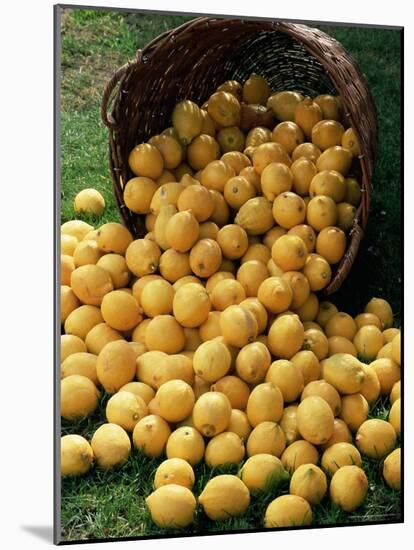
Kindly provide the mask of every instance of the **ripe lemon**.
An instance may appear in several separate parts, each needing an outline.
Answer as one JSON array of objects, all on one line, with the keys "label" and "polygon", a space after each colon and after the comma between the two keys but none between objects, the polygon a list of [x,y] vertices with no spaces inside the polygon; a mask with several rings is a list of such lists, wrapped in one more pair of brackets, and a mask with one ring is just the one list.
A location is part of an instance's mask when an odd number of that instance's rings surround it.
[{"label": "ripe lemon", "polygon": [[316,465],[319,459],[319,455],[316,447],[306,440],[300,439],[292,443],[285,449],[281,457],[281,460],[284,466],[291,474],[302,464],[314,464]]},{"label": "ripe lemon", "polygon": [[338,442],[328,447],[322,455],[321,462],[322,467],[327,474],[331,476],[342,467],[346,465],[350,465],[361,466],[361,456],[357,448],[349,442]]},{"label": "ripe lemon", "polygon": [[272,162],[263,169],[260,179],[262,193],[269,201],[273,202],[277,196],[284,192],[290,191],[293,183],[293,176],[289,167],[285,164],[278,162]]},{"label": "ripe lemon", "polygon": [[369,410],[369,405],[366,399],[361,393],[357,393],[350,395],[346,395],[342,397],[342,404],[340,418],[345,421],[352,432],[356,432],[361,424],[367,419]]},{"label": "ripe lemon", "polygon": [[247,459],[240,470],[238,475],[249,490],[253,494],[265,491],[274,490],[289,477],[280,459],[270,454],[257,454]]},{"label": "ripe lemon", "polygon": [[295,495],[303,498],[312,506],[318,505],[324,497],[327,491],[328,487],[326,476],[322,470],[317,466],[313,464],[305,464],[300,466],[296,469],[291,477],[289,491],[291,495]]},{"label": "ripe lemon", "polygon": [[326,401],[331,408],[332,412],[335,417],[339,415],[341,411],[341,398],[336,388],[324,380],[315,380],[308,383],[303,390],[301,396],[301,401],[311,396],[316,396],[320,397]]},{"label": "ripe lemon", "polygon": [[126,341],[118,340],[106,344],[99,354],[97,362],[97,375],[101,384],[108,393],[114,393],[120,389],[123,385],[133,380],[136,373],[136,357],[130,345]]},{"label": "ripe lemon", "polygon": [[177,133],[180,140],[184,145],[189,143],[197,136],[201,133],[203,122],[201,111],[197,104],[189,100],[184,100],[177,104],[174,109],[172,115],[172,120],[173,126]]},{"label": "ripe lemon", "polygon": [[121,391],[111,396],[107,403],[106,410],[106,417],[108,422],[119,425],[127,431],[132,432],[139,421],[144,417],[148,415],[148,409],[146,403],[141,397],[137,396],[130,392],[126,391]]},{"label": "ripe lemon", "polygon": [[88,472],[92,466],[93,460],[94,458],[92,448],[86,439],[80,435],[70,434],[71,435],[66,435],[61,438],[61,460],[60,467],[62,476],[75,476],[82,475]]},{"label": "ripe lemon", "polygon": [[194,372],[201,378],[206,381],[211,383],[217,381],[221,378],[226,375],[230,368],[231,364],[231,355],[229,349],[224,343],[213,340],[202,343],[196,350],[193,359],[193,364]]},{"label": "ripe lemon", "polygon": [[194,393],[190,385],[182,380],[169,380],[160,386],[155,395],[159,405],[160,415],[169,422],[176,423],[182,420],[188,416],[192,410],[194,405],[195,399]]},{"label": "ripe lemon", "polygon": [[277,422],[281,418],[283,411],[283,395],[279,387],[271,382],[268,382],[257,385],[252,391],[247,402],[246,413],[251,426],[255,427],[262,422],[267,421]]},{"label": "ripe lemon", "polygon": [[295,226],[301,224],[305,221],[306,213],[306,206],[302,198],[297,194],[290,192],[284,192],[277,196],[273,203],[272,211],[274,219],[278,225],[286,229],[290,229]]},{"label": "ripe lemon", "polygon": [[271,357],[268,348],[262,342],[253,342],[243,347],[237,355],[236,364],[236,370],[239,377],[246,382],[252,384],[256,384],[263,381],[271,362]]},{"label": "ripe lemon", "polygon": [[290,359],[294,355],[302,348],[304,339],[304,331],[302,323],[297,316],[290,315],[277,318],[272,324],[268,333],[268,346],[271,353],[277,357],[286,359]]},{"label": "ripe lemon", "polygon": [[265,380],[274,384],[281,392],[283,399],[283,401],[289,403],[295,401],[303,389],[304,385],[302,372],[297,365],[290,361],[283,359],[273,362],[267,371]]},{"label": "ripe lemon", "polygon": [[294,120],[297,125],[302,129],[305,135],[308,139],[311,138],[313,128],[316,124],[322,120],[322,112],[318,104],[314,103],[311,99],[306,98],[298,104],[295,110],[294,116]]},{"label": "ripe lemon", "polygon": [[372,458],[383,458],[392,451],[395,446],[397,436],[394,427],[389,423],[380,419],[369,419],[362,423],[357,432],[355,439],[356,444],[360,452],[365,455]]},{"label": "ripe lemon", "polygon": [[400,490],[401,486],[401,452],[400,448],[398,448],[388,455],[384,461],[383,470],[383,475],[386,482],[389,486],[395,490]]},{"label": "ripe lemon", "polygon": [[227,396],[223,393],[210,391],[201,395],[194,405],[193,414],[193,421],[195,426],[200,433],[207,437],[212,437],[226,430],[230,421],[231,411],[231,404]]},{"label": "ripe lemon", "polygon": [[172,458],[163,461],[157,468],[154,478],[154,487],[157,489],[163,486],[172,484],[179,485],[191,490],[195,482],[195,475],[192,466],[186,461],[180,458]]},{"label": "ripe lemon", "polygon": [[222,520],[243,515],[246,511],[250,502],[250,494],[248,489],[244,483],[237,477],[233,475],[219,475],[209,480],[200,495],[198,500],[207,516],[212,520]]},{"label": "ripe lemon", "polygon": [[305,398],[298,406],[297,415],[297,421],[298,429],[303,438],[313,444],[318,445],[326,443],[333,434],[334,420],[334,416],[330,407],[326,401],[320,397],[314,395]]},{"label": "ripe lemon", "polygon": [[264,521],[264,527],[269,528],[287,527],[292,526],[310,525],[312,522],[312,510],[308,502],[302,497],[295,495],[283,495],[278,497],[269,504],[266,509]]},{"label": "ripe lemon", "polygon": [[204,440],[202,436],[198,430],[192,427],[186,426],[182,426],[172,432],[168,439],[166,447],[166,452],[167,458],[180,458],[186,461],[193,466],[199,463],[203,459],[205,447]]},{"label": "ripe lemon", "polygon": [[286,437],[282,429],[278,423],[269,421],[264,421],[256,425],[251,432],[248,438],[246,447],[247,453],[249,457],[259,454],[270,454],[279,457],[281,456],[286,447]]},{"label": "ripe lemon", "polygon": [[127,432],[119,425],[110,423],[106,423],[99,427],[94,433],[91,441],[91,445],[95,459],[99,467],[104,470],[121,466],[127,462],[131,449],[131,443]]},{"label": "ripe lemon", "polygon": [[95,385],[90,379],[85,376],[76,374],[73,374],[61,379],[60,415],[66,420],[73,421],[90,415],[94,412],[98,405],[98,399],[100,394]]},{"label": "ripe lemon", "polygon": [[196,500],[193,494],[188,488],[175,484],[168,484],[158,488],[150,495],[146,499],[146,503],[150,512],[152,521],[159,527],[166,528],[182,528],[186,527],[192,523],[196,507]]},{"label": "ripe lemon", "polygon": [[228,464],[233,464],[238,463],[243,459],[245,452],[244,444],[240,437],[236,434],[229,431],[221,433],[210,439],[205,450],[205,461],[208,466],[212,468],[222,466]]},{"label": "ripe lemon", "polygon": [[357,509],[364,502],[368,488],[368,481],[364,472],[360,467],[353,465],[345,465],[336,471],[332,478],[330,486],[330,492],[331,500],[347,512],[351,512]]}]

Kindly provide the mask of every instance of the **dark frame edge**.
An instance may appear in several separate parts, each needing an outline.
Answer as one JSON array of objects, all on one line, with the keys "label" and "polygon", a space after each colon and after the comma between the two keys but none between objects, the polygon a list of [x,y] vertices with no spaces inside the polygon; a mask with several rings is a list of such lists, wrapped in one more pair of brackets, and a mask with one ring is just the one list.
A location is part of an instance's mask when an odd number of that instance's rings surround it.
[{"label": "dark frame edge", "polygon": [[284,21],[292,23],[305,24],[313,23],[311,24],[330,26],[350,26],[362,28],[370,28],[374,27],[378,29],[399,30],[405,28],[401,25],[383,25],[372,23],[339,22],[335,21],[310,20],[290,18],[264,17],[235,14],[221,14],[201,12],[189,12],[169,10],[158,10],[126,7],[104,6],[96,6],[85,4],[61,4],[55,5],[62,9],[78,9],[104,11],[113,11],[139,13],[145,14],[168,15],[178,15],[198,17],[214,17],[226,19],[232,19],[237,18],[251,20],[263,20]]},{"label": "dark frame edge", "polygon": [[53,521],[53,544],[58,545],[62,542],[61,535],[61,492],[60,469],[60,414],[59,410],[60,394],[60,378],[57,374],[60,354],[60,300],[59,296],[60,266],[57,260],[60,255],[60,239],[58,239],[60,223],[60,107],[61,51],[61,16],[62,6],[57,4],[53,6],[54,40],[53,47],[54,73],[53,77],[54,99],[53,103],[54,113],[53,129],[54,165],[53,198],[54,207],[53,214],[53,234],[54,246],[53,250],[54,260],[54,313],[53,380],[53,404],[54,436],[53,447],[54,459],[53,470],[54,474],[53,485],[54,516]]}]

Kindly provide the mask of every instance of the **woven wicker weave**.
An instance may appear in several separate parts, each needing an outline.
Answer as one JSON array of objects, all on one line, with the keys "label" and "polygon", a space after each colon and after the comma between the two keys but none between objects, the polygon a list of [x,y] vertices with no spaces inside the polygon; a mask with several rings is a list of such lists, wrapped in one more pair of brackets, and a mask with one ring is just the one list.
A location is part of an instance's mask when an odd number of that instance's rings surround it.
[{"label": "woven wicker weave", "polygon": [[109,155],[115,195],[123,221],[134,235],[141,238],[145,233],[144,219],[128,210],[123,201],[123,187],[132,175],[127,162],[129,153],[135,145],[144,141],[171,125],[170,116],[175,105],[179,100],[190,99],[201,105],[219,85],[230,78],[244,82],[254,71],[267,79],[273,91],[293,90],[312,96],[325,93],[339,94],[342,98],[345,114],[358,137],[360,145],[359,172],[363,192],[362,199],[350,236],[348,248],[324,294],[330,294],[338,289],[346,277],[354,261],[368,218],[371,180],[374,166],[377,143],[377,127],[375,107],[366,81],[353,59],[337,41],[319,30],[304,25],[283,22],[200,17],[162,34],[137,53],[137,57],[116,71],[107,84],[102,98],[101,115],[109,130]]}]

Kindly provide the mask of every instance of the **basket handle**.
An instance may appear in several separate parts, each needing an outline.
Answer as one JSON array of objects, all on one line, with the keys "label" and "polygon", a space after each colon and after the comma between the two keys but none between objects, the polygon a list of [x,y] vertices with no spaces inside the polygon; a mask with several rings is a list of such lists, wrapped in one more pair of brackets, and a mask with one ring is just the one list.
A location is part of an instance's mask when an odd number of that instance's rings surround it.
[{"label": "basket handle", "polygon": [[108,105],[112,94],[115,88],[133,62],[128,61],[115,72],[107,83],[104,90],[100,108],[101,118],[103,122],[109,129],[114,129],[116,122],[111,113],[108,112]]}]

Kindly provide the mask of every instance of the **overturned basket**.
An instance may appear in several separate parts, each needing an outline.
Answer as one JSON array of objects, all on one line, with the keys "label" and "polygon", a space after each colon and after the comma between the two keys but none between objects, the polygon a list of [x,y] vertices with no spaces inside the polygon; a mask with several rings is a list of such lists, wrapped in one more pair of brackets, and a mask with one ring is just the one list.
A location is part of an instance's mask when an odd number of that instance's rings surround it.
[{"label": "overturned basket", "polygon": [[184,99],[190,99],[201,105],[223,81],[234,79],[244,82],[253,71],[265,77],[273,91],[292,90],[311,96],[328,93],[341,95],[345,113],[359,140],[361,152],[358,169],[362,190],[362,198],[350,235],[348,248],[329,285],[324,290],[324,294],[332,294],[341,286],[354,262],[368,218],[370,197],[370,183],[373,172],[377,142],[377,125],[374,103],[366,81],[353,59],[337,41],[319,30],[304,25],[282,22],[200,17],[162,34],[137,53],[137,57],[117,70],[107,84],[102,99],[101,116],[109,131],[109,157],[115,195],[122,219],[134,236],[141,237],[146,233],[143,216],[136,215],[126,207],[123,198],[123,187],[133,175],[128,164],[128,155],[135,145],[145,141],[170,125],[171,113],[176,103]]}]

